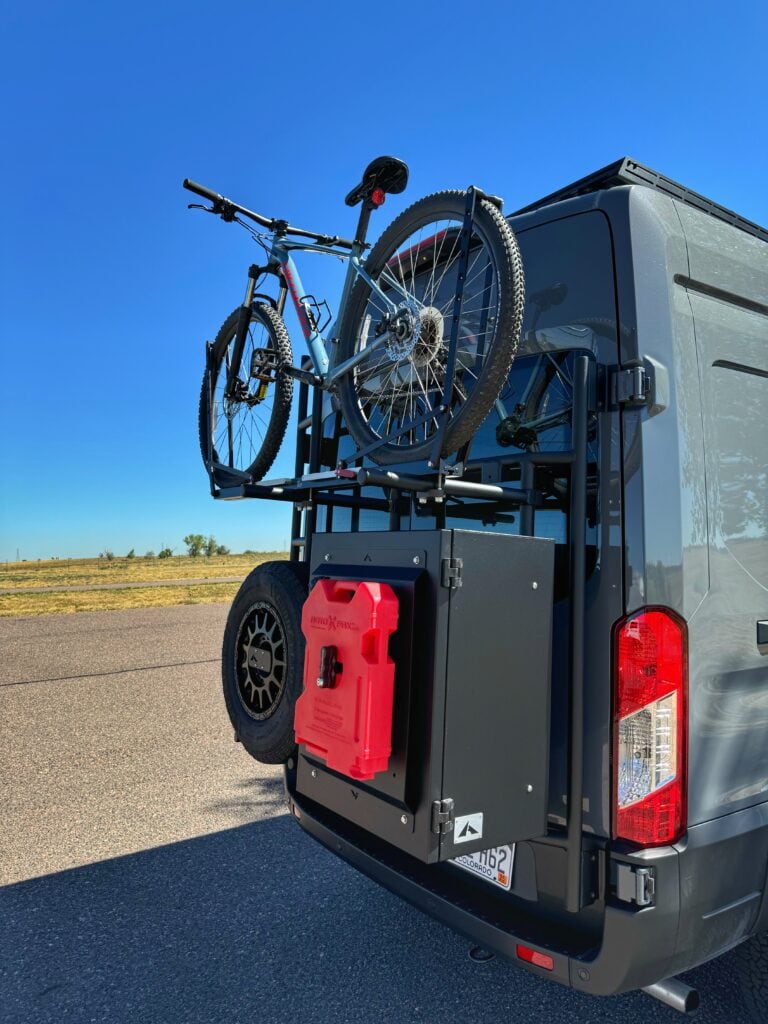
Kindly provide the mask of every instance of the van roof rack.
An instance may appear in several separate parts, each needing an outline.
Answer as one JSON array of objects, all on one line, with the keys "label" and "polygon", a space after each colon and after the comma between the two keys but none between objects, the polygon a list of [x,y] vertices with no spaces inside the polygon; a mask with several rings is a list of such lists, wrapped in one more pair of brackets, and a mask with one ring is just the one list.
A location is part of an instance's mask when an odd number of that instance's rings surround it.
[{"label": "van roof rack", "polygon": [[516,211],[514,215],[520,215],[560,201],[603,189],[629,184],[642,185],[650,187],[730,224],[768,243],[768,230],[750,221],[655,171],[627,157],[623,158]]}]

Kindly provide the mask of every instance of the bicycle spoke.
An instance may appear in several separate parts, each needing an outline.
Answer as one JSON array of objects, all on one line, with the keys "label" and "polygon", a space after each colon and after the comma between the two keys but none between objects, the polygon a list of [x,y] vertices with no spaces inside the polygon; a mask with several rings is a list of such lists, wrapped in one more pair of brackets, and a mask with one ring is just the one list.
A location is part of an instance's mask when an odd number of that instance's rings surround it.
[{"label": "bicycle spoke", "polygon": [[[434,282],[435,272],[438,265],[443,246],[448,229],[447,228],[440,231],[436,231],[434,236],[432,269],[429,280],[425,284],[425,300],[428,292],[430,296],[429,303],[433,305],[434,299]],[[437,242],[438,236],[440,239],[440,250],[437,249]]]},{"label": "bicycle spoke", "polygon": [[[493,262],[493,241],[486,237],[482,224],[474,223],[466,260],[462,260],[464,216],[458,211],[417,222],[380,263],[376,283],[394,305],[389,318],[383,322],[380,300],[372,289],[361,313],[365,331],[358,327],[357,353],[376,330],[386,333],[381,357],[357,365],[352,372],[359,410],[373,436],[390,437],[389,446],[404,449],[428,444],[445,416],[454,417],[463,403],[469,401],[491,365],[499,319],[499,284]],[[460,266],[464,265],[462,307],[458,323],[453,381],[446,378],[453,322],[452,318]],[[440,412],[444,394],[449,408]]]},{"label": "bicycle spoke", "polygon": [[273,348],[271,337],[265,325],[253,322],[249,325],[238,375],[235,379],[235,388],[232,399],[225,399],[228,376],[232,366],[232,355],[236,337],[234,331],[225,347],[212,388],[210,426],[211,445],[219,461],[223,461],[232,468],[244,471],[253,463],[265,442],[274,407],[274,388],[269,382],[266,397],[261,401],[255,401],[263,382],[251,378],[250,374],[256,350],[268,351]]}]

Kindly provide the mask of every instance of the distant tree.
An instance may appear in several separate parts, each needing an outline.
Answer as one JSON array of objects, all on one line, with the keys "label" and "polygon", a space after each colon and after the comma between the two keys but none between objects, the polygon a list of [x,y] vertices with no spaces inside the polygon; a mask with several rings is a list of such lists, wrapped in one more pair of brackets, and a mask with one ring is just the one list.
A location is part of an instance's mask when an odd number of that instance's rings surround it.
[{"label": "distant tree", "polygon": [[216,547],[215,553],[222,556],[230,554],[230,549],[226,545],[222,544],[217,544]]},{"label": "distant tree", "polygon": [[155,556],[155,552],[151,550],[149,550],[144,555],[145,559],[153,559],[157,556]]},{"label": "distant tree", "polygon": [[163,559],[171,557],[173,553],[171,548],[165,547],[159,551],[158,556],[159,558]]},{"label": "distant tree", "polygon": [[135,549],[131,548],[129,551],[126,555],[126,559],[131,559],[135,558]]},{"label": "distant tree", "polygon": [[204,550],[206,543],[205,537],[201,534],[188,534],[183,538],[183,542],[187,547],[189,557],[198,557]]},{"label": "distant tree", "polygon": [[114,552],[109,549],[105,549],[103,553],[100,557],[103,557],[110,561],[114,560]]},{"label": "distant tree", "polygon": [[217,553],[217,543],[215,538],[211,534],[205,542],[204,547],[204,552],[207,557],[211,557]]}]

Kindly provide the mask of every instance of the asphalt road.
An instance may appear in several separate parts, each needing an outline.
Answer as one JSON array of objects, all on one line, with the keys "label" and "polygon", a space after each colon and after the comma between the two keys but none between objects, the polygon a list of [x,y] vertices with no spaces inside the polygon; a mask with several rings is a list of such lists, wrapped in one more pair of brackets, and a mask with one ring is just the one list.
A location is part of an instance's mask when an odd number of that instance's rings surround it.
[{"label": "asphalt road", "polygon": [[[218,650],[227,607],[206,605],[0,620],[0,722],[0,1021],[4,1024],[146,1024],[297,1024],[353,1024],[578,1022],[677,1022],[678,1015],[639,993],[603,1001],[575,994],[496,960],[478,965],[467,957],[467,942],[375,886],[307,838],[285,813],[279,772],[253,763],[233,740],[219,691]],[[701,1024],[736,1024],[725,970],[712,965],[689,976],[705,991]]]}]

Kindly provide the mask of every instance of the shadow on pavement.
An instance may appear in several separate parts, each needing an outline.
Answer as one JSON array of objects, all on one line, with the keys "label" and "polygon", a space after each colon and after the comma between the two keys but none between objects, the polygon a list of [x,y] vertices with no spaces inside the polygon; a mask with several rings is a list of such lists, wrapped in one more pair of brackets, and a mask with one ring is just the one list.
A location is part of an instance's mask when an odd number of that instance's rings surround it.
[{"label": "shadow on pavement", "polygon": [[253,822],[254,818],[278,815],[285,812],[286,802],[282,773],[278,776],[272,777],[259,776],[239,781],[230,787],[225,798],[216,800],[207,805],[212,813],[218,814],[224,813],[235,820],[242,819],[243,823]]},{"label": "shadow on pavement", "polygon": [[[607,1021],[616,1024],[679,1020],[675,1013],[638,994],[607,1000],[587,998],[539,980],[500,961],[479,965],[467,959],[467,943],[375,886],[312,842],[286,815],[0,888],[0,1017],[5,1024],[52,1024],[186,1022],[277,1024],[438,1022]],[[733,1015],[703,1012],[699,1021],[734,1021]]]}]

